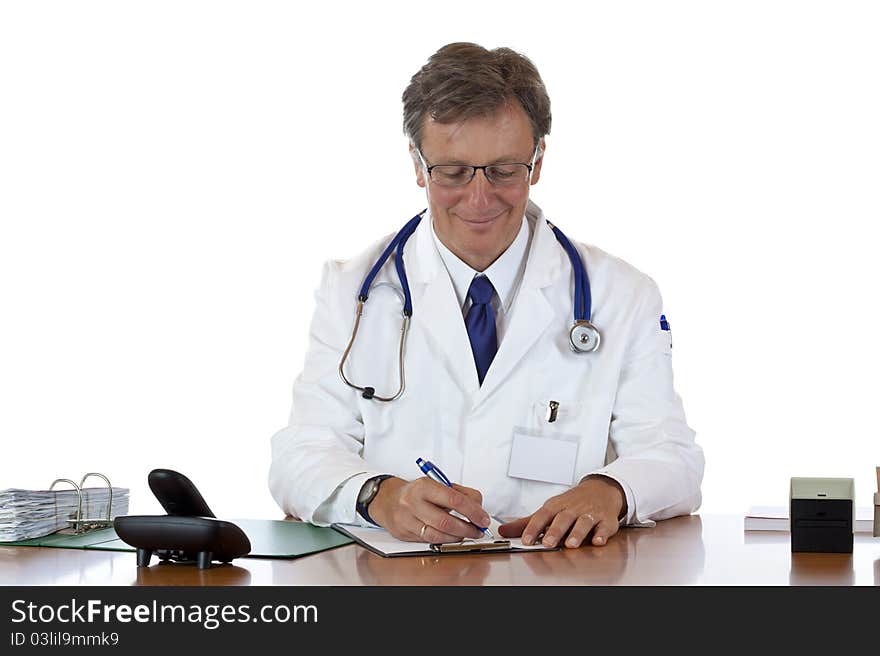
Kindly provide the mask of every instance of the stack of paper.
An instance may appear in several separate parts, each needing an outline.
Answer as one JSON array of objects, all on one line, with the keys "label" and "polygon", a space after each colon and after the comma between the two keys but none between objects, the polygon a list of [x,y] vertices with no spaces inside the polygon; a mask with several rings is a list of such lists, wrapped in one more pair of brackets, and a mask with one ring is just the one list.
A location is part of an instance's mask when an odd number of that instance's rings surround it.
[{"label": "stack of paper", "polygon": [[[43,490],[10,489],[0,490],[0,542],[17,541],[44,536],[72,526],[68,521],[76,518],[79,501],[79,495],[75,489]],[[82,519],[106,519],[110,489],[105,487],[82,488]],[[129,489],[113,487],[112,492],[111,519],[128,513],[129,497]]]},{"label": "stack of paper", "polygon": [[[751,506],[744,519],[744,531],[789,531],[790,523],[787,506]],[[873,509],[864,507],[857,507],[854,529],[854,533],[871,533],[873,529]]]}]

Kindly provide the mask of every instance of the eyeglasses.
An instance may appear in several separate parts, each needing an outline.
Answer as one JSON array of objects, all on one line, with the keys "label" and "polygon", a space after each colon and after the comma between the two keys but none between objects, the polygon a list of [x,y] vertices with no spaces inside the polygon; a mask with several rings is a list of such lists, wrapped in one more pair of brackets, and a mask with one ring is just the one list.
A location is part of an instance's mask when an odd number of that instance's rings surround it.
[{"label": "eyeglasses", "polygon": [[478,166],[471,165],[445,164],[428,166],[421,151],[417,151],[431,182],[444,187],[456,187],[468,185],[476,174],[476,170],[483,170],[485,177],[492,185],[506,187],[519,185],[527,181],[533,169],[534,158],[537,154],[537,147],[531,163],[514,163],[494,164]]}]

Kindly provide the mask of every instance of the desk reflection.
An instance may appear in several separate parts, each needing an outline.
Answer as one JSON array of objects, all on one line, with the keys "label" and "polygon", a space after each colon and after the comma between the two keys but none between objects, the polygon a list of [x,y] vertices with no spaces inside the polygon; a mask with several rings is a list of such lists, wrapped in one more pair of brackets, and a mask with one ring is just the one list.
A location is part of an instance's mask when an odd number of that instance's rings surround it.
[{"label": "desk reflection", "polygon": [[306,586],[391,585],[545,586],[582,585],[880,585],[880,541],[866,534],[855,535],[853,554],[790,553],[790,536],[785,532],[744,532],[741,515],[680,517],[660,522],[652,529],[623,528],[605,547],[584,546],[578,549],[541,552],[447,555],[382,558],[352,544],[293,559],[241,558],[232,565],[200,570],[195,566],[172,563],[137,570],[135,554],[110,551],[0,546],[0,585],[223,585],[266,584]]},{"label": "desk reflection", "polygon": [[[0,553],[0,585],[93,585],[95,581],[113,581],[118,578],[119,554],[115,552],[98,552],[75,549],[32,547],[2,547]],[[135,567],[135,561],[131,560],[131,567]]]},{"label": "desk reflection", "polygon": [[691,584],[699,580],[704,568],[705,551],[702,539],[702,522],[698,515],[657,522],[656,528],[639,528],[631,527],[622,529],[603,547],[583,546],[577,549],[563,549],[553,552],[536,552],[522,555],[522,559],[536,583],[550,585],[672,585]]},{"label": "desk reflection", "polygon": [[790,585],[853,585],[855,581],[855,575],[852,553],[813,553],[793,552],[791,556],[791,562],[789,580]]},{"label": "desk reflection", "polygon": [[133,558],[132,566],[136,571],[136,577],[132,585],[147,586],[163,585],[180,586],[208,586],[215,585],[228,586],[249,585],[251,581],[251,574],[247,569],[231,564],[215,565],[206,570],[199,569],[195,563],[179,563],[164,561],[149,567],[137,567]]},{"label": "desk reflection", "polygon": [[496,562],[509,558],[512,554],[459,554],[436,556],[408,556],[385,558],[372,553],[368,550],[359,548],[356,558],[356,568],[361,582],[366,585],[384,585],[395,586],[418,585],[436,586],[445,585],[480,586],[484,584],[491,569],[492,560]]},{"label": "desk reflection", "polygon": [[608,541],[605,547],[595,547],[588,545],[575,549],[560,549],[556,551],[543,551],[524,554],[520,557],[537,583],[553,585],[604,585],[618,582],[627,568],[630,546],[633,542],[619,533]]},{"label": "desk reflection", "polygon": [[431,586],[536,585],[657,585],[690,584],[700,579],[704,566],[703,524],[699,515],[660,521],[655,528],[627,528],[622,530],[603,547],[584,546],[580,548],[518,553],[431,555],[384,558],[358,546],[352,545],[322,553],[319,558],[303,559],[296,563],[272,562],[273,584],[289,584],[295,580],[300,584],[322,584],[327,581],[340,581],[347,585]]}]

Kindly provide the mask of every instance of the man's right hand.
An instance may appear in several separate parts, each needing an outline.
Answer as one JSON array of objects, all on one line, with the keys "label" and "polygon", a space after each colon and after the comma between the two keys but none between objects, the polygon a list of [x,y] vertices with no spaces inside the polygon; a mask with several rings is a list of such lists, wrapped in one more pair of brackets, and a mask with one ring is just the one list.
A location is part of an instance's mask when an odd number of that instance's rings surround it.
[{"label": "man's right hand", "polygon": [[[399,540],[432,543],[457,542],[464,538],[480,538],[484,534],[472,524],[488,528],[490,521],[489,515],[482,507],[482,495],[478,490],[455,484],[450,488],[427,477],[409,481],[393,477],[383,481],[378,493],[368,507],[371,518]],[[471,520],[471,524],[450,514],[452,509]]]}]

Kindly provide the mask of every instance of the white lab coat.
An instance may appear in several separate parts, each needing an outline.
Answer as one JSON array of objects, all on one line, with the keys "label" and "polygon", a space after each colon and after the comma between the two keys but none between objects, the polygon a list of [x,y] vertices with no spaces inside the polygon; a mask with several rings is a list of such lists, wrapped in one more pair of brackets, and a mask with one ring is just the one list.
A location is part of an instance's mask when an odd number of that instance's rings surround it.
[{"label": "white lab coat", "polygon": [[[460,307],[450,279],[434,243],[427,215],[405,246],[404,260],[413,302],[413,314],[405,352],[405,393],[393,403],[368,400],[342,382],[337,368],[352,331],[358,289],[391,237],[384,238],[350,261],[330,261],[324,266],[304,369],[295,382],[290,425],[273,436],[269,486],[282,510],[313,523],[362,522],[354,508],[361,483],[371,476],[387,472],[411,481],[422,474],[414,463],[419,456],[435,463],[454,481],[481,490],[485,510],[506,520],[534,513],[544,501],[592,473],[603,473],[623,483],[630,499],[630,523],[646,523],[694,511],[700,505],[704,459],[673,386],[670,333],[660,329],[661,298],[654,280],[596,247],[575,243],[590,277],[593,321],[603,335],[598,352],[577,355],[570,349],[568,333],[573,322],[573,277],[571,263],[536,205],[530,202],[526,213],[531,235],[528,260],[503,339],[481,387],[478,379]],[[345,371],[350,381],[390,397],[397,389],[402,300],[386,282],[399,286],[392,255],[376,279]],[[545,438],[577,441],[574,474],[569,484],[547,483],[508,475],[514,431]],[[560,402],[555,422],[546,421],[549,400]]]}]

